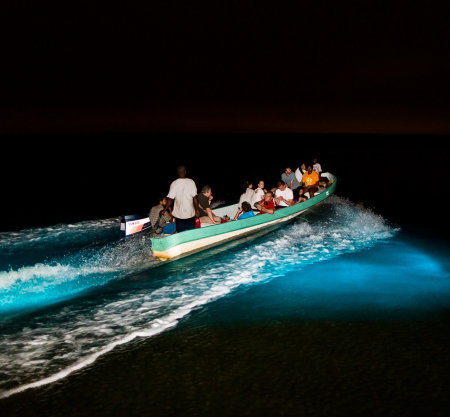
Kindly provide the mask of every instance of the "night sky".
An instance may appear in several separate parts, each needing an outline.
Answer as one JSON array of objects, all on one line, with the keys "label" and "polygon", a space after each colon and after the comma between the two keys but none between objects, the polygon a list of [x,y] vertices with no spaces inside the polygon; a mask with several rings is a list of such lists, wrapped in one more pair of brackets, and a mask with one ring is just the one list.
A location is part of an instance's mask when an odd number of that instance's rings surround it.
[{"label": "night sky", "polygon": [[92,2],[38,2],[18,0],[2,6],[2,66],[0,132],[163,132],[200,132],[395,133],[450,133],[450,82],[448,8],[437,4],[403,1],[305,1],[293,3],[256,1],[183,1],[102,3]]},{"label": "night sky", "polygon": [[[2,142],[2,230],[148,211],[156,195],[166,192],[178,164],[184,163],[199,187],[208,182],[216,189],[216,198],[224,200],[238,198],[243,179],[257,180],[261,173],[275,182],[282,168],[317,156],[324,167],[341,176],[340,193],[375,207],[383,200],[382,210],[399,218],[406,212],[412,219],[421,218],[421,210],[410,210],[410,198],[421,198],[428,193],[428,175],[418,174],[427,166],[433,180],[446,180],[444,169],[448,162],[442,143],[450,132],[450,69],[448,9],[436,4],[383,1],[306,1],[289,3],[256,1],[138,2],[107,3],[81,2],[38,2],[17,0],[1,6],[0,135]],[[412,177],[417,181],[408,181],[408,198],[399,198],[395,186],[386,186]],[[367,183],[373,187],[370,197],[360,191]],[[391,169],[395,177],[381,179],[379,174]]]}]

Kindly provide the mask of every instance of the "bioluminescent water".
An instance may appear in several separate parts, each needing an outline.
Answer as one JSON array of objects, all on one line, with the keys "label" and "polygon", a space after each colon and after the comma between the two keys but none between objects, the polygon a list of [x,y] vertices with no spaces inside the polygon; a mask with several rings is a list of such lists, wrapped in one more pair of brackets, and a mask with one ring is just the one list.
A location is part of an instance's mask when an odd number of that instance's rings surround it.
[{"label": "bioluminescent water", "polygon": [[[369,311],[428,311],[448,306],[450,287],[448,270],[430,255],[395,239],[400,230],[372,211],[341,198],[334,196],[307,214],[312,223],[298,220],[270,233],[235,246],[225,246],[170,263],[164,264],[151,256],[150,239],[144,235],[126,239],[119,235],[119,219],[110,219],[0,234],[0,391],[3,396],[58,380],[92,363],[102,355],[137,338],[148,338],[176,326],[182,318],[189,324],[189,313],[223,297],[233,297],[238,288],[260,287],[267,300],[272,300],[271,307],[282,297],[286,311],[294,311],[304,319],[354,317]],[[361,253],[361,262],[347,258]]]}]

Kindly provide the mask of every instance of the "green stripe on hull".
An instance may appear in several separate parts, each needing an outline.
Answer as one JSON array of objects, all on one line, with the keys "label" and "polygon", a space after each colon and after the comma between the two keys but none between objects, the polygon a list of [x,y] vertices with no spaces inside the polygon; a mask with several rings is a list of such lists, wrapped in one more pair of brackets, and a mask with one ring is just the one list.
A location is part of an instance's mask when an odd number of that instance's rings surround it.
[{"label": "green stripe on hull", "polygon": [[292,206],[276,210],[274,214],[263,214],[237,221],[232,221],[212,226],[189,230],[162,238],[151,238],[153,251],[163,252],[177,245],[215,236],[267,223],[280,219],[291,216],[308,209],[329,197],[334,191],[336,187],[336,179],[333,175],[334,182],[331,186],[314,197],[308,200]]}]

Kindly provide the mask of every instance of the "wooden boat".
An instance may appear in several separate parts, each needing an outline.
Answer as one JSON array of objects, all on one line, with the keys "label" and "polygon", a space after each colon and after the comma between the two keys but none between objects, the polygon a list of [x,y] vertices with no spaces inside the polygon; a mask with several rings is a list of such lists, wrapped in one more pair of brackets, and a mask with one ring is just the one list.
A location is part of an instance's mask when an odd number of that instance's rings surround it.
[{"label": "wooden boat", "polygon": [[[201,228],[194,229],[170,235],[167,235],[151,239],[153,255],[163,260],[178,258],[236,239],[259,232],[266,229],[271,229],[288,222],[332,195],[336,187],[336,179],[331,173],[323,173],[322,176],[326,176],[329,180],[331,184],[328,188],[320,188],[318,193],[313,197],[305,201],[284,208],[278,209],[272,214],[259,214],[250,218],[213,225],[202,224]],[[215,215],[222,217],[226,215],[233,219],[238,209],[238,204],[228,205],[214,210]]]}]

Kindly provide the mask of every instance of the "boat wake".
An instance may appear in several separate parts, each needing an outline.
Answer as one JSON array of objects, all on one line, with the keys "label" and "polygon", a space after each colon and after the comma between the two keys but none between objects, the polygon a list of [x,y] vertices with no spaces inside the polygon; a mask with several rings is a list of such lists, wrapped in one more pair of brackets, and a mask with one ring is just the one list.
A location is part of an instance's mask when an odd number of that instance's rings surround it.
[{"label": "boat wake", "polygon": [[[155,264],[159,262],[151,255],[150,240],[147,236],[143,235],[130,239],[119,238],[106,243],[102,239],[100,245],[93,240],[81,248],[76,248],[70,243],[60,241],[59,233],[55,233],[53,240],[47,235],[44,239],[48,241],[47,253],[39,240],[40,251],[45,253],[45,259],[41,262],[20,267],[16,269],[10,268],[5,271],[0,271],[0,315],[27,311],[34,308],[44,306],[73,297],[84,291],[103,285],[111,280],[115,280]],[[23,256],[23,241],[28,240],[24,234],[21,243],[14,237],[14,245],[21,247],[18,255],[23,261],[30,260]],[[52,246],[60,242],[59,251],[65,250],[66,254],[55,257]],[[86,238],[86,230],[73,232],[72,238],[79,236]],[[30,249],[32,255],[31,259],[35,259],[37,250],[31,240]],[[115,232],[117,232],[119,222],[113,222]],[[7,246],[7,240],[3,239],[1,246]],[[53,255],[50,259],[48,253]]]},{"label": "boat wake", "polygon": [[[258,284],[300,269],[307,265],[371,247],[375,244],[389,239],[397,232],[383,218],[364,208],[341,198],[333,196],[307,214],[312,224],[297,221],[276,231],[223,252],[210,255],[204,253],[153,269],[157,261],[149,256],[149,243],[143,235],[137,239],[120,239],[95,247],[90,246],[60,259],[0,272],[0,304],[4,317],[0,324],[0,396],[5,397],[24,390],[54,382],[92,363],[98,358],[118,346],[139,338],[147,338],[173,327],[193,310],[233,292],[238,286]],[[21,316],[17,311],[38,306],[42,308]],[[109,228],[102,224],[103,229],[110,233]]]}]

